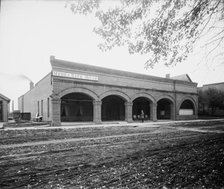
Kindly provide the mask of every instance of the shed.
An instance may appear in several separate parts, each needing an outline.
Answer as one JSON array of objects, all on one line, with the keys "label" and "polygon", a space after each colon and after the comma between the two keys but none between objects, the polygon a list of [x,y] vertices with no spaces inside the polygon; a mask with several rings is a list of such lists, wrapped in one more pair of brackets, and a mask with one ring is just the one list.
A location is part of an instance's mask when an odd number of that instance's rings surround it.
[{"label": "shed", "polygon": [[6,122],[8,121],[9,107],[10,99],[0,93],[0,122]]}]

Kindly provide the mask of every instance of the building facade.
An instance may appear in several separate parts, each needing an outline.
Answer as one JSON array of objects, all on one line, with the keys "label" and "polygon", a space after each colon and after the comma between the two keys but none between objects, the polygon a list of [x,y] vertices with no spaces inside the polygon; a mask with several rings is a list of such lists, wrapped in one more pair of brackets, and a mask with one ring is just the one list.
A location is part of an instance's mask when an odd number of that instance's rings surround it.
[{"label": "building facade", "polygon": [[36,113],[42,115],[44,120],[52,122],[52,125],[61,125],[62,122],[82,122],[86,121],[90,122],[99,123],[106,121],[124,121],[131,122],[139,119],[142,111],[144,114],[144,119],[155,121],[162,119],[176,120],[189,119],[197,119],[198,104],[197,85],[190,80],[180,80],[169,78],[163,78],[128,72],[70,62],[50,57],[52,71],[25,94],[19,97],[19,108],[21,112],[31,112],[31,116],[34,117]]},{"label": "building facade", "polygon": [[1,94],[0,95],[0,122],[7,122],[8,120],[9,111],[9,107],[10,99],[5,96]]}]

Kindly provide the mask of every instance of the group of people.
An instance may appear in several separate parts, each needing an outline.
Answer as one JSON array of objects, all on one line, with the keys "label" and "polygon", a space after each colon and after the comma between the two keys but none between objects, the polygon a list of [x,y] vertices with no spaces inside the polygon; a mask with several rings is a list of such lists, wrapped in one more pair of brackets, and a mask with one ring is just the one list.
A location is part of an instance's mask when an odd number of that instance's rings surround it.
[{"label": "group of people", "polygon": [[145,115],[143,110],[142,109],[140,115],[135,116],[137,115],[133,115],[133,119],[136,120],[137,119],[142,121],[143,123],[146,117],[147,119],[147,115]]},{"label": "group of people", "polygon": [[39,113],[36,113],[35,121],[40,122],[42,121],[42,117],[43,116],[39,115]]}]

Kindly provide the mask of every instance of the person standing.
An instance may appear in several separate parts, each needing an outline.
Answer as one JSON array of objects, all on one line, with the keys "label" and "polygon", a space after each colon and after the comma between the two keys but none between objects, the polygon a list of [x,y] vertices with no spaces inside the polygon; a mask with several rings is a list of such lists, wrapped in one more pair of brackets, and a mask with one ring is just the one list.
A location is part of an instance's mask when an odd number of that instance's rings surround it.
[{"label": "person standing", "polygon": [[141,110],[141,116],[142,124],[144,121],[144,112],[145,111]]}]

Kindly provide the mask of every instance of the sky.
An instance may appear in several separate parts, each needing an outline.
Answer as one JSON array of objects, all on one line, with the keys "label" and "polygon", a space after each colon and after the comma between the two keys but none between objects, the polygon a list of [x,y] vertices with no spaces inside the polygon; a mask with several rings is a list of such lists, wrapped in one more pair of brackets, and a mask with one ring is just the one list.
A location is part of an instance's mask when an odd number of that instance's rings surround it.
[{"label": "sky", "polygon": [[[143,64],[147,61],[146,56],[137,54],[129,54],[127,49],[123,47],[115,48],[110,51],[102,52],[97,46],[102,39],[93,32],[94,26],[98,23],[96,19],[91,17],[76,15],[66,6],[66,0],[50,0],[46,1],[40,0],[1,0],[0,25],[0,93],[14,101],[14,109],[17,109],[17,98],[29,90],[29,81],[36,83],[51,71],[50,56],[52,55],[59,59],[99,66],[115,69],[163,77],[167,74],[174,76],[182,74],[188,74],[192,80],[200,86],[211,83],[224,82],[224,63],[220,64],[215,58],[209,60],[206,55],[210,49],[202,49],[203,43],[203,38],[200,43],[196,45],[193,53],[189,55],[187,60],[175,66],[167,67],[163,65],[157,65],[152,69],[145,69]],[[220,48],[217,53],[224,51]]]}]

